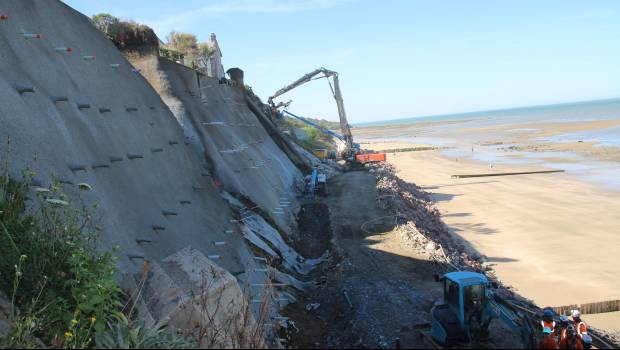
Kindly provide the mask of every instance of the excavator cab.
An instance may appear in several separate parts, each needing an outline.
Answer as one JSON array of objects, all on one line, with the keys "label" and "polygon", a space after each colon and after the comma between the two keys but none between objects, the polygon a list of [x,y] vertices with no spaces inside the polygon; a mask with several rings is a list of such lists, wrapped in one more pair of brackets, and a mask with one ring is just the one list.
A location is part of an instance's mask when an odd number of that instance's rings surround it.
[{"label": "excavator cab", "polygon": [[448,346],[469,342],[470,332],[469,326],[472,320],[476,319],[477,323],[481,323],[483,314],[487,305],[487,297],[488,279],[483,275],[478,273],[468,272],[454,272],[443,275],[443,299],[435,304],[431,311],[432,320],[431,327],[431,335],[434,340],[439,343]]},{"label": "excavator cab", "polygon": [[450,347],[465,344],[470,344],[488,340],[490,323],[494,319],[502,321],[514,334],[520,338],[524,347],[534,349],[538,343],[537,335],[532,318],[522,311],[522,309],[502,298],[489,289],[488,279],[483,274],[471,272],[452,272],[444,275],[441,279],[443,283],[443,299],[436,303],[431,310],[431,337],[434,342],[446,347]]}]

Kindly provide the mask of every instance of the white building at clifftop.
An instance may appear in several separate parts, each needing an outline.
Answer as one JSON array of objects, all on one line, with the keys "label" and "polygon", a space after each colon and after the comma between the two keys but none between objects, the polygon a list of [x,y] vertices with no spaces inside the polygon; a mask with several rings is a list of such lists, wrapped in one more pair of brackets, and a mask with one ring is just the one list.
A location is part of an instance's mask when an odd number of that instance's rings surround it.
[{"label": "white building at clifftop", "polygon": [[212,55],[208,58],[206,70],[208,76],[213,77],[220,79],[225,77],[225,71],[222,62],[222,54],[218,43],[216,37],[215,33],[211,33],[210,40],[207,44],[214,51]]}]

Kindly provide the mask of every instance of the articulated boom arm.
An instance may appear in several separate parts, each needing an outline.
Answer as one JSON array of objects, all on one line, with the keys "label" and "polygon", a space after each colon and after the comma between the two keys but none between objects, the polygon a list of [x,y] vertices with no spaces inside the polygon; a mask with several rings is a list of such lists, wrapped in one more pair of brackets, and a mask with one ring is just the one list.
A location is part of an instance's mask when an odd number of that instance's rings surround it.
[{"label": "articulated boom arm", "polygon": [[[325,78],[337,75],[337,73],[324,68],[320,68],[306,74],[294,82],[284,87],[277,91],[273,95],[268,98],[268,103],[273,106],[273,99],[274,99],[301,85],[302,85],[315,79]],[[322,73],[324,75],[317,78],[314,77]]]},{"label": "articulated boom arm", "polygon": [[330,86],[338,108],[340,126],[346,147],[345,151],[346,156],[350,156],[353,151],[353,140],[349,125],[346,116],[342,95],[339,84],[338,73],[324,68],[319,68],[303,76],[294,82],[277,91],[274,95],[268,98],[268,103],[272,108],[276,108],[273,101],[276,98],[299,86],[316,79],[325,78],[329,80],[330,76],[333,80],[333,88],[330,81]]},{"label": "articulated boom arm", "polygon": [[527,348],[536,348],[537,344],[535,336],[534,337],[535,332],[527,316],[518,311],[513,309],[510,305],[506,305],[493,295],[488,295],[488,304],[492,317],[498,318],[500,320],[505,324],[516,334],[520,336],[524,346]]}]

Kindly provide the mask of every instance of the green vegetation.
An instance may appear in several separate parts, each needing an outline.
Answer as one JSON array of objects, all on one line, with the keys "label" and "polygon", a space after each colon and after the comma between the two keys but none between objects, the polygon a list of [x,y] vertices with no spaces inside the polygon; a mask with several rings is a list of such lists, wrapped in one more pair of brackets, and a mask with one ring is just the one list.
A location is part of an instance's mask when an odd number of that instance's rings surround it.
[{"label": "green vegetation", "polygon": [[23,181],[13,180],[5,170],[0,175],[0,261],[0,292],[4,292],[10,299],[14,310],[8,318],[13,330],[5,336],[0,335],[0,348],[36,348],[43,347],[66,348],[82,348],[115,346],[130,347],[186,347],[194,344],[172,331],[164,331],[161,326],[149,329],[138,323],[130,321],[123,311],[125,307],[125,297],[114,277],[117,271],[114,251],[98,251],[96,246],[98,231],[93,223],[93,207],[79,210],[71,209],[58,184],[54,184],[49,188],[32,187],[38,195],[30,202],[28,196],[34,174],[30,172],[23,172]]},{"label": "green vegetation", "polygon": [[[287,126],[303,130],[308,136],[307,140],[300,139],[293,137],[297,144],[298,144],[307,150],[311,152],[315,149],[322,149],[335,150],[333,137],[316,128],[304,123],[297,119],[288,117],[284,117],[282,120]],[[339,129],[339,123],[331,122],[326,120],[307,118],[311,121],[327,129]]]},{"label": "green vegetation", "polygon": [[215,52],[215,49],[213,48],[206,42],[198,43],[196,36],[194,34],[171,31],[167,37],[167,42],[164,46],[165,49],[177,52],[183,56],[185,61],[190,61],[192,68],[196,68],[199,66],[206,67],[209,59]]},{"label": "green vegetation", "polygon": [[[312,122],[324,128],[331,130],[340,130],[340,123],[326,120],[322,119],[310,118],[305,118]],[[295,118],[289,117],[285,117],[286,122],[291,125],[295,126],[299,128],[302,128],[308,125]]]},{"label": "green vegetation", "polygon": [[110,32],[112,28],[119,25],[120,21],[118,18],[107,13],[101,13],[99,14],[93,15],[91,19],[92,19],[93,23],[98,29],[106,34]]},{"label": "green vegetation", "polygon": [[206,67],[209,59],[215,52],[215,48],[211,47],[207,42],[198,42],[197,38],[194,34],[172,31],[167,35],[165,44],[161,45],[154,32],[148,26],[142,25],[131,20],[126,21],[122,21],[118,18],[108,13],[100,13],[92,16],[91,19],[93,25],[101,31],[120,48],[124,48],[130,46],[139,46],[142,44],[149,43],[159,47],[159,55],[168,59],[186,64],[193,68],[202,67]]},{"label": "green vegetation", "polygon": [[102,349],[178,349],[195,348],[196,344],[192,341],[180,335],[173,331],[165,329],[163,325],[160,324],[150,328],[144,326],[142,322],[136,322],[131,326],[126,323],[119,322],[111,325],[108,332],[97,334],[96,339],[96,347]]},{"label": "green vegetation", "polygon": [[92,215],[87,209],[83,212],[67,208],[57,185],[49,189],[39,189],[33,213],[26,211],[26,200],[32,174],[24,173],[25,182],[11,180],[6,173],[0,177],[0,257],[0,289],[10,295],[12,303],[25,313],[12,315],[16,326],[14,332],[3,340],[2,346],[30,347],[35,344],[32,339],[38,338],[46,344],[74,348],[91,346],[95,332],[104,332],[107,322],[124,319],[121,289],[113,278],[116,271],[116,264],[111,252],[96,252],[95,244],[98,232],[92,224]]},{"label": "green vegetation", "polygon": [[297,141],[301,146],[310,151],[317,149],[330,149],[334,148],[332,144],[332,140],[331,136],[327,135],[319,130],[310,126],[306,125],[301,128],[308,136],[308,140],[302,140],[298,139]]},{"label": "green vegetation", "polygon": [[119,48],[133,47],[137,47],[145,44],[158,45],[158,40],[153,30],[147,26],[143,25],[131,20],[127,21],[122,21],[118,18],[107,13],[99,13],[91,17],[91,20],[94,26],[102,32]]}]

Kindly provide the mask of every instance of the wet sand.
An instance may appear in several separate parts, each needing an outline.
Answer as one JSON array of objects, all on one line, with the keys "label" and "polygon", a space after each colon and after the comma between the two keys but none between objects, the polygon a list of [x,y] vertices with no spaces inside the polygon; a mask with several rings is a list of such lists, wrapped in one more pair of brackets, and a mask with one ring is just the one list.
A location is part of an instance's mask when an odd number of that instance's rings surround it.
[{"label": "wet sand", "polygon": [[[610,191],[596,185],[577,180],[566,173],[460,179],[451,179],[450,175],[457,174],[545,170],[542,166],[524,165],[489,165],[463,158],[459,159],[443,156],[440,150],[415,152],[389,153],[387,160],[399,169],[398,175],[405,180],[414,182],[432,193],[442,213],[443,218],[454,234],[462,238],[474,249],[487,256],[502,281],[513,286],[524,296],[532,299],[540,306],[554,306],[620,299],[620,265],[617,258],[620,247],[620,192]],[[381,149],[411,147],[412,144],[380,142],[363,145],[368,148]],[[600,318],[603,325],[613,322],[620,325],[620,315],[609,315]],[[594,322],[600,317],[595,315],[589,318]]]},{"label": "wet sand", "polygon": [[605,313],[590,315],[583,315],[582,319],[588,324],[595,328],[604,329],[610,331],[620,332],[620,311],[618,312]]},{"label": "wet sand", "polygon": [[[544,122],[500,125],[477,127],[467,127],[469,120],[429,122],[415,124],[357,128],[354,130],[355,136],[359,140],[372,142],[375,150],[385,149],[383,141],[394,142],[404,147],[411,147],[411,143],[429,145],[433,141],[440,141],[450,146],[465,147],[472,144],[476,146],[490,147],[506,153],[523,151],[532,152],[571,152],[593,160],[620,162],[620,149],[587,141],[583,142],[567,140],[560,142],[554,138],[560,135],[580,131],[591,131],[620,126],[620,119],[585,121],[577,122]],[[458,127],[461,123],[464,127]]]}]

